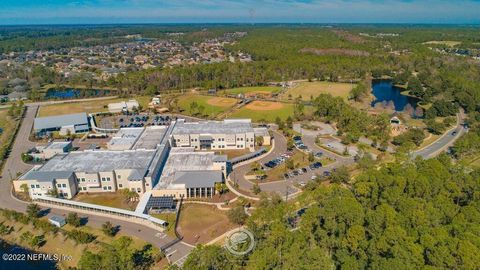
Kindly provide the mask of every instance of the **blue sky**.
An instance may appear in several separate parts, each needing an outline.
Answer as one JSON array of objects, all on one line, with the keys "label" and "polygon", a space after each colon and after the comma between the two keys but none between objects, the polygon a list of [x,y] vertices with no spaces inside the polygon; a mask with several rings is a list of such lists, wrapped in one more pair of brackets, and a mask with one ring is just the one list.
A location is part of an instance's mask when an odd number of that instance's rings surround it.
[{"label": "blue sky", "polygon": [[241,0],[237,1],[229,0],[205,0],[201,1],[185,0],[28,0],[0,0],[0,24],[40,24],[115,23],[231,23],[235,22],[248,23],[254,22],[259,23],[277,22],[298,23],[447,23],[480,24],[480,0],[356,0]]}]

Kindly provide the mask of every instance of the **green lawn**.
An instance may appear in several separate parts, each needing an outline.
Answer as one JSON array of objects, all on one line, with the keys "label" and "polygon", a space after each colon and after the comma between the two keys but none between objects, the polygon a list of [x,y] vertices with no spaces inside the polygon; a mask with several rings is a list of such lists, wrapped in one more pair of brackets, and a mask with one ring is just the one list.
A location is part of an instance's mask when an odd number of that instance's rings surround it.
[{"label": "green lawn", "polygon": [[124,195],[119,192],[103,192],[101,193],[91,193],[87,194],[85,193],[81,193],[77,194],[74,198],[75,201],[80,201],[82,202],[111,207],[130,210],[135,210],[136,206],[139,202],[131,202],[127,201]]},{"label": "green lawn", "polygon": [[107,107],[109,103],[113,103],[123,101],[127,101],[131,99],[137,100],[142,107],[146,108],[148,104],[151,100],[151,96],[137,96],[130,98],[121,98],[102,100],[95,100],[82,102],[78,102],[58,104],[44,106],[40,107],[39,112],[39,116],[41,117],[57,115],[79,113],[84,112],[89,113],[109,111]]},{"label": "green lawn", "polygon": [[199,106],[203,106],[204,109],[202,114],[206,115],[210,117],[215,117],[215,116],[228,110],[236,104],[237,100],[232,98],[215,97],[190,94],[190,95],[183,96],[179,97],[178,107],[184,112],[182,113],[194,115],[198,114],[198,110],[191,110],[191,103],[196,102]]},{"label": "green lawn", "polygon": [[255,101],[250,104],[255,105],[252,106],[247,105],[236,111],[235,111],[227,116],[229,118],[249,118],[253,121],[258,122],[264,120],[268,122],[274,122],[277,116],[281,118],[279,119],[286,120],[289,116],[293,116],[293,104],[280,103],[276,103],[280,108],[276,109],[273,105],[271,110],[267,110],[265,106],[264,109],[260,109],[261,105],[256,106],[259,101]]},{"label": "green lawn", "polygon": [[259,86],[257,87],[245,87],[235,88],[224,90],[229,94],[236,94],[255,93],[259,93],[257,92],[263,93],[261,92],[275,93],[281,90],[281,87],[275,86]]},{"label": "green lawn", "polygon": [[289,99],[289,95],[292,100],[300,96],[302,97],[302,100],[308,100],[312,97],[314,98],[323,93],[330,94],[336,97],[341,97],[345,100],[347,100],[350,94],[350,92],[355,84],[343,83],[328,82],[322,81],[316,81],[314,82],[301,82],[296,86],[291,88],[284,94],[282,96],[283,99]]},{"label": "green lawn", "polygon": [[0,127],[3,131],[0,135],[0,145],[2,145],[6,142],[10,135],[15,130],[16,120],[12,120],[7,114],[8,114],[8,109],[3,109],[1,110],[0,111]]}]

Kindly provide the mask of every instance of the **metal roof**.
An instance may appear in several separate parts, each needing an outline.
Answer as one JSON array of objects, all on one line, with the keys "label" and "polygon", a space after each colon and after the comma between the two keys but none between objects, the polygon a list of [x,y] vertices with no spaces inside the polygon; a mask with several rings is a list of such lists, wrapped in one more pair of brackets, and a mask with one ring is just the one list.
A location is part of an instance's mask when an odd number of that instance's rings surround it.
[{"label": "metal roof", "polygon": [[54,215],[49,218],[50,221],[54,221],[60,223],[61,223],[65,222],[65,218],[61,216]]},{"label": "metal roof", "polygon": [[66,179],[70,177],[73,173],[73,171],[38,171],[34,169],[33,169],[28,172],[20,177],[21,180],[36,180],[40,182],[50,182],[54,179]]},{"label": "metal roof", "polygon": [[168,223],[160,219],[141,213],[136,213],[136,212],[123,209],[104,206],[93,204],[82,202],[63,199],[46,196],[37,195],[32,199],[39,199],[68,205],[82,208],[99,210],[105,212],[110,212],[127,216],[137,217],[143,219],[151,221],[158,224],[165,225]]},{"label": "metal roof", "polygon": [[174,176],[174,184],[185,184],[186,189],[187,188],[214,187],[215,183],[219,183],[223,182],[223,173],[220,171],[177,171]]},{"label": "metal roof", "polygon": [[84,151],[77,151],[71,152],[65,155],[57,155],[42,166],[39,170],[42,171],[63,171],[88,172],[107,172],[124,169],[147,169],[156,152],[155,150],[132,150],[116,151],[100,150],[96,151],[88,150]]},{"label": "metal roof", "polygon": [[249,119],[227,119],[223,121],[210,121],[190,122],[186,122],[183,120],[178,120],[172,134],[174,135],[181,134],[236,134],[241,133],[254,132]]},{"label": "metal roof", "polygon": [[63,126],[67,126],[84,125],[88,126],[88,119],[86,113],[78,113],[76,114],[71,114],[55,116],[43,117],[35,118],[34,125],[34,129],[37,130],[50,129],[55,128],[59,128]]}]

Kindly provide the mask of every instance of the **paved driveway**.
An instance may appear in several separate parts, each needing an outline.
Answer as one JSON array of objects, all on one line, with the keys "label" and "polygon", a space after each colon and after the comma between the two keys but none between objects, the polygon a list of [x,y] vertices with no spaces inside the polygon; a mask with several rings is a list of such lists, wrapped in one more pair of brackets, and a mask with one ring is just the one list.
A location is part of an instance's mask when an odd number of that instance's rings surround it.
[{"label": "paved driveway", "polygon": [[[278,181],[264,183],[260,183],[259,185],[262,191],[271,192],[275,192],[284,197],[289,196],[300,191],[297,187],[302,182],[306,183],[311,180],[312,176],[321,175],[326,171],[330,171],[338,167],[355,163],[353,157],[344,157],[325,150],[319,147],[315,144],[315,134],[309,134],[302,137],[304,144],[314,152],[322,152],[324,156],[328,157],[336,161],[328,165],[328,166],[313,170],[307,167],[307,172],[301,175],[286,179],[278,179]],[[234,171],[231,175],[231,179],[238,184],[240,189],[250,191],[253,185],[254,184],[245,178],[245,174],[249,172],[250,170],[251,163],[247,163],[234,169]],[[286,143],[286,138],[278,132],[274,131],[275,148],[271,153],[259,160],[260,163],[264,163],[276,158],[287,151]]]}]

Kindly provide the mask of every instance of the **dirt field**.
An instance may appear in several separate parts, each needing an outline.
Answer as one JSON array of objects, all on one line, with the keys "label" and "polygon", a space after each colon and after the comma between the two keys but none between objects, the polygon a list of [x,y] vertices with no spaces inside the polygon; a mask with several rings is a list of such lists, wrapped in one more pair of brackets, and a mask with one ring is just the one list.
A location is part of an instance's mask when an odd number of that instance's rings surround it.
[{"label": "dirt field", "polygon": [[275,121],[277,115],[280,119],[284,120],[288,118],[288,116],[293,116],[293,104],[288,104],[276,102],[255,101],[228,115],[229,118],[249,118],[253,121],[264,121],[271,122]]},{"label": "dirt field", "polygon": [[228,98],[217,97],[207,100],[207,104],[214,106],[223,107],[230,107],[236,104],[236,100],[234,99]]},{"label": "dirt field", "polygon": [[293,100],[294,99],[301,95],[303,100],[310,100],[311,96],[315,97],[323,93],[330,94],[334,96],[342,97],[343,99],[347,100],[350,94],[351,89],[354,87],[354,84],[344,83],[339,83],[319,81],[313,82],[303,82],[292,88],[287,91],[281,98],[287,101],[290,94]]},{"label": "dirt field", "polygon": [[279,110],[283,108],[285,106],[281,103],[264,101],[254,101],[244,107],[247,108],[247,109],[257,111],[264,111]]},{"label": "dirt field", "polygon": [[74,198],[75,201],[78,201],[111,207],[124,209],[131,210],[135,209],[138,202],[130,202],[126,201],[124,196],[119,192],[105,192],[103,193],[91,193],[87,194],[83,193],[77,194]]},{"label": "dirt field", "polygon": [[218,210],[215,206],[195,204],[184,204],[180,213],[179,223],[176,230],[184,237],[184,241],[190,244],[206,243],[215,238],[221,235],[234,227],[229,221],[225,211]]}]

